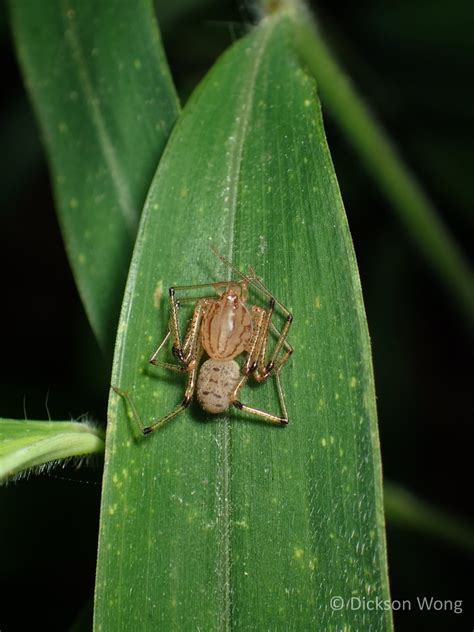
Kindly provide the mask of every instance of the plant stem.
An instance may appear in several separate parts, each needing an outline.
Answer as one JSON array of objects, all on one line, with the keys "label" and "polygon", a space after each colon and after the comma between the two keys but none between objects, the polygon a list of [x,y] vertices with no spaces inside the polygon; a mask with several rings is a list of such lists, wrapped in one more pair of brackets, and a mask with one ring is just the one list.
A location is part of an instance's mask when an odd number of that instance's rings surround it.
[{"label": "plant stem", "polygon": [[388,524],[397,525],[437,537],[474,555],[474,531],[472,527],[422,501],[406,490],[393,483],[385,482],[384,489],[385,508]]},{"label": "plant stem", "polygon": [[296,45],[301,57],[317,80],[323,103],[331,112],[336,122],[341,128],[357,153],[362,159],[381,191],[389,200],[414,242],[420,249],[426,260],[458,301],[471,327],[474,325],[474,276],[469,264],[429,199],[373,115],[357,94],[351,82],[339,66],[333,54],[323,41],[312,18],[302,4],[296,0],[286,0],[279,9],[287,11],[294,25]]}]

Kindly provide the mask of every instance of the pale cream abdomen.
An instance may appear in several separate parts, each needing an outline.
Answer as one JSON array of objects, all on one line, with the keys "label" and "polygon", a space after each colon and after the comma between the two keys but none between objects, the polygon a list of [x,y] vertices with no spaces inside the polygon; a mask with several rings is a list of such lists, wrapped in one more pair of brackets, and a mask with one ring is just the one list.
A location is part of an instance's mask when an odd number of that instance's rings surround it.
[{"label": "pale cream abdomen", "polygon": [[199,402],[203,409],[210,413],[216,414],[221,413],[229,407],[231,395],[238,383],[240,378],[240,368],[237,362],[233,360],[227,361],[221,361],[209,359],[201,366],[197,383],[197,397]]}]

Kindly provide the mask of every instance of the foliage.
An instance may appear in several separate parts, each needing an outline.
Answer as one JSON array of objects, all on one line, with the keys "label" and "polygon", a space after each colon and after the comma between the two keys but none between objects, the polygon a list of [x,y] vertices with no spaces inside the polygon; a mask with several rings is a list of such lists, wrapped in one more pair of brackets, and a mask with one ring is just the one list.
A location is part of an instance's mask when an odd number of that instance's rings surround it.
[{"label": "foliage", "polygon": [[[96,629],[130,629],[200,627],[207,629],[266,627],[276,629],[391,628],[389,612],[330,608],[331,595],[388,598],[379,452],[370,350],[355,258],[324,131],[313,73],[325,103],[395,208],[430,264],[472,318],[472,272],[432,206],[344,77],[303,8],[294,2],[267,4],[267,14],[251,33],[232,46],[200,84],[177,120],[179,107],[149,2],[116,4],[62,1],[37,6],[22,0],[10,5],[18,53],[42,130],[67,252],[89,320],[103,349],[110,353],[121,295],[140,209],[155,168],[134,252],[118,332],[112,383],[130,391],[140,415],[148,421],[171,409],[182,397],[184,381],[147,366],[147,359],[167,327],[167,286],[209,282],[230,276],[208,247],[211,243],[243,270],[250,264],[271,289],[296,315],[290,338],[297,352],[282,374],[291,420],[288,428],[270,427],[233,410],[221,418],[208,418],[196,405],[146,440],[139,436],[124,401],[112,392],[109,409],[96,594]],[[18,473],[22,468],[103,450],[102,433],[85,423],[2,420],[2,476]],[[431,510],[397,488],[389,486],[386,506],[395,523],[431,532],[472,548],[472,530]],[[273,411],[277,404],[272,382],[242,392],[249,404]],[[181,8],[177,6],[162,23],[176,26]],[[251,301],[265,303],[266,298],[252,291]],[[438,529],[429,528],[431,517],[438,516]],[[183,309],[183,326],[191,311]]]}]

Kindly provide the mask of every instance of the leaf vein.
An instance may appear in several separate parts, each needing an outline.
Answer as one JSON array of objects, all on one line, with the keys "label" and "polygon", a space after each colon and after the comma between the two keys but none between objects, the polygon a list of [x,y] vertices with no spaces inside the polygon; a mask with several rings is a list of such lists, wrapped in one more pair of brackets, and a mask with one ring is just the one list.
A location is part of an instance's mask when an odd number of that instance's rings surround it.
[{"label": "leaf vein", "polygon": [[[218,474],[216,490],[219,539],[218,570],[218,587],[221,607],[219,629],[227,632],[232,629],[231,572],[231,447],[230,419],[228,415],[218,427],[216,439],[218,447]],[[229,170],[227,178],[229,186],[229,212],[230,220],[229,224],[227,257],[232,262],[234,251],[235,220],[237,212],[241,165],[245,142],[248,132],[251,112],[254,100],[255,87],[266,45],[273,28],[275,20],[266,27],[262,26],[263,34],[252,60],[252,69],[248,77],[241,87],[242,101],[239,109],[241,114],[236,117],[232,135],[236,140],[234,148],[229,157]]]},{"label": "leaf vein", "polygon": [[97,139],[109,171],[112,182],[117,192],[117,199],[119,203],[119,207],[125,222],[132,236],[135,236],[138,219],[138,215],[136,207],[132,200],[132,194],[127,184],[129,180],[124,174],[106,124],[104,116],[100,106],[100,98],[95,89],[89,73],[87,64],[75,23],[75,13],[66,0],[62,4],[62,15],[67,27],[65,31],[65,41],[70,49],[72,57],[76,64],[80,87],[84,95],[84,102],[90,114],[93,125],[97,133]]}]

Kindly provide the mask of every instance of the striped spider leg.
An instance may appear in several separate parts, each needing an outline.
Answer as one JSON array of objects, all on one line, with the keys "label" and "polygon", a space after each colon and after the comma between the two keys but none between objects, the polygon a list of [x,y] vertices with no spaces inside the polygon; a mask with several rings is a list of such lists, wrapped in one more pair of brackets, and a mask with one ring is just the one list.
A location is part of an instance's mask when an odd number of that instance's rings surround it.
[{"label": "striped spider leg", "polygon": [[[255,274],[252,268],[250,268],[248,277],[256,287],[268,297],[270,297],[270,308],[265,312],[265,316],[256,327],[257,333],[254,347],[250,352],[246,364],[249,370],[245,371],[233,394],[233,405],[247,412],[261,417],[268,422],[286,425],[288,421],[288,416],[283,389],[280,378],[280,371],[293,353],[293,349],[286,339],[293,320],[293,316],[286,307],[277,300]],[[238,399],[239,391],[244,387],[250,376],[260,383],[265,382],[271,375],[275,377],[280,407],[282,412],[282,416],[277,416],[243,404]],[[274,313],[275,304],[279,305],[285,315],[285,323],[281,332],[277,328],[272,321]],[[278,336],[277,342],[271,354],[269,359],[265,358],[270,330]],[[283,357],[279,357],[283,351]]]}]

